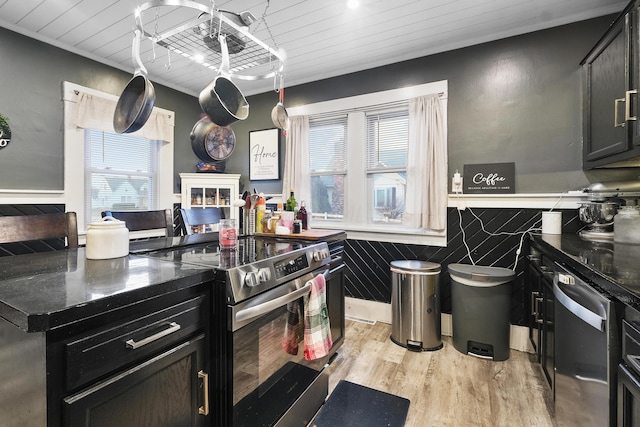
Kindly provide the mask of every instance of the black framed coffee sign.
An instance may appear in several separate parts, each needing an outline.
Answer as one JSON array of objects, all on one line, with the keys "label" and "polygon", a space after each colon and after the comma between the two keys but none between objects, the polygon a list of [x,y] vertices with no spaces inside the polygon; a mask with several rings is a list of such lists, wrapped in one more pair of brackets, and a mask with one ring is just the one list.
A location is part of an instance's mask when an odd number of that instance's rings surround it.
[{"label": "black framed coffee sign", "polygon": [[463,170],[463,193],[470,194],[511,194],[515,193],[515,163],[511,162],[509,163],[476,164],[464,165]]}]

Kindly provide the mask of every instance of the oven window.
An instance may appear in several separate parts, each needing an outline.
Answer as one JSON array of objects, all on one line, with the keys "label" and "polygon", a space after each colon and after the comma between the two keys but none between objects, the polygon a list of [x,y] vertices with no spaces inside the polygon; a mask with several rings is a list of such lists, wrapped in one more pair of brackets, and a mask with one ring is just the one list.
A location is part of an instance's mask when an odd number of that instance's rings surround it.
[{"label": "oven window", "polygon": [[260,425],[272,425],[268,420],[277,421],[305,390],[320,374],[326,362],[326,358],[310,361],[304,360],[303,351],[304,319],[302,313],[303,299],[301,298],[261,317],[233,333],[233,385],[234,425],[259,425],[251,418],[260,413]]}]

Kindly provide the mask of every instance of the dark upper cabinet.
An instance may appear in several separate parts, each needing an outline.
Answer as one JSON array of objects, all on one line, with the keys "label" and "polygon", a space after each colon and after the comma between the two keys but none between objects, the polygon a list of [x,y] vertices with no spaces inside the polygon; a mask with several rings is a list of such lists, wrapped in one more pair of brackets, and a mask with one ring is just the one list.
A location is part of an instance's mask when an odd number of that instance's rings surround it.
[{"label": "dark upper cabinet", "polygon": [[639,43],[638,38],[638,7],[634,0],[614,21],[607,32],[582,62],[583,74],[583,169],[588,169],[605,166],[624,166],[626,162],[640,156],[640,125],[637,120],[638,110],[638,84],[640,72],[638,58]]}]

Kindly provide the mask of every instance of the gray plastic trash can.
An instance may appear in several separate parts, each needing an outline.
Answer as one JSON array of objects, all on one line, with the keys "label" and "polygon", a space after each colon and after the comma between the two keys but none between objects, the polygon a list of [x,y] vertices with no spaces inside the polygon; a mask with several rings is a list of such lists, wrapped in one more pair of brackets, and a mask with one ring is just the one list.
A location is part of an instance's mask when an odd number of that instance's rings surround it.
[{"label": "gray plastic trash can", "polygon": [[440,264],[423,261],[411,260],[391,261],[392,287],[391,307],[392,311],[391,341],[412,351],[435,350],[442,348],[441,331],[441,320],[439,278],[441,268]]},{"label": "gray plastic trash can", "polygon": [[450,264],[448,268],[451,278],[452,310],[452,340],[455,348],[462,353],[500,361],[508,359],[509,355],[511,280],[515,277],[515,271],[506,268],[478,266],[459,264]]}]

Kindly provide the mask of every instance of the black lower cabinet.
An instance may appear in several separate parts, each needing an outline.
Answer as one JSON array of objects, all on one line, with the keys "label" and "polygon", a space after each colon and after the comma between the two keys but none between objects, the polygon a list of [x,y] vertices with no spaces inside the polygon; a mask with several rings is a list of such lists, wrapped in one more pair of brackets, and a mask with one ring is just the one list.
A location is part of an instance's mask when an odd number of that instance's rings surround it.
[{"label": "black lower cabinet", "polygon": [[529,338],[537,357],[537,362],[541,361],[542,314],[542,310],[541,305],[543,300],[542,295],[541,283],[542,275],[539,268],[538,258],[532,258],[530,255],[525,284],[527,295],[530,297],[527,300],[529,304],[528,316],[529,332]]},{"label": "black lower cabinet", "polygon": [[555,298],[553,290],[554,263],[552,259],[531,247],[528,262],[526,282],[528,299],[530,306],[529,314],[530,340],[536,352],[538,362],[540,363],[545,377],[553,393],[554,390],[555,364],[554,355],[554,310]]},{"label": "black lower cabinet", "polygon": [[331,269],[327,278],[326,289],[326,297],[329,314],[333,346],[330,353],[335,353],[338,348],[343,344],[345,335],[345,294],[344,296],[345,264],[341,264]]},{"label": "black lower cabinet", "polygon": [[554,310],[555,298],[553,292],[553,283],[549,276],[543,274],[542,279],[542,299],[543,297],[542,314],[543,323],[542,330],[541,359],[542,369],[551,388],[554,392],[555,367],[554,352]]},{"label": "black lower cabinet", "polygon": [[47,332],[46,358],[47,378],[47,426],[93,427],[108,426],[148,427],[181,426],[197,427],[210,425],[209,407],[210,403],[209,375],[210,371],[210,346],[209,317],[211,304],[209,288],[205,286],[186,289],[147,300],[142,299],[94,318],[89,318],[60,329]]},{"label": "black lower cabinet", "polygon": [[617,414],[618,426],[623,427],[635,427],[640,425],[640,382],[636,376],[625,364],[618,365],[618,410]]},{"label": "black lower cabinet", "polygon": [[204,425],[204,415],[208,406],[207,374],[203,370],[205,349],[204,336],[201,335],[119,374],[64,399],[65,426],[109,427],[114,426],[193,426]]}]

